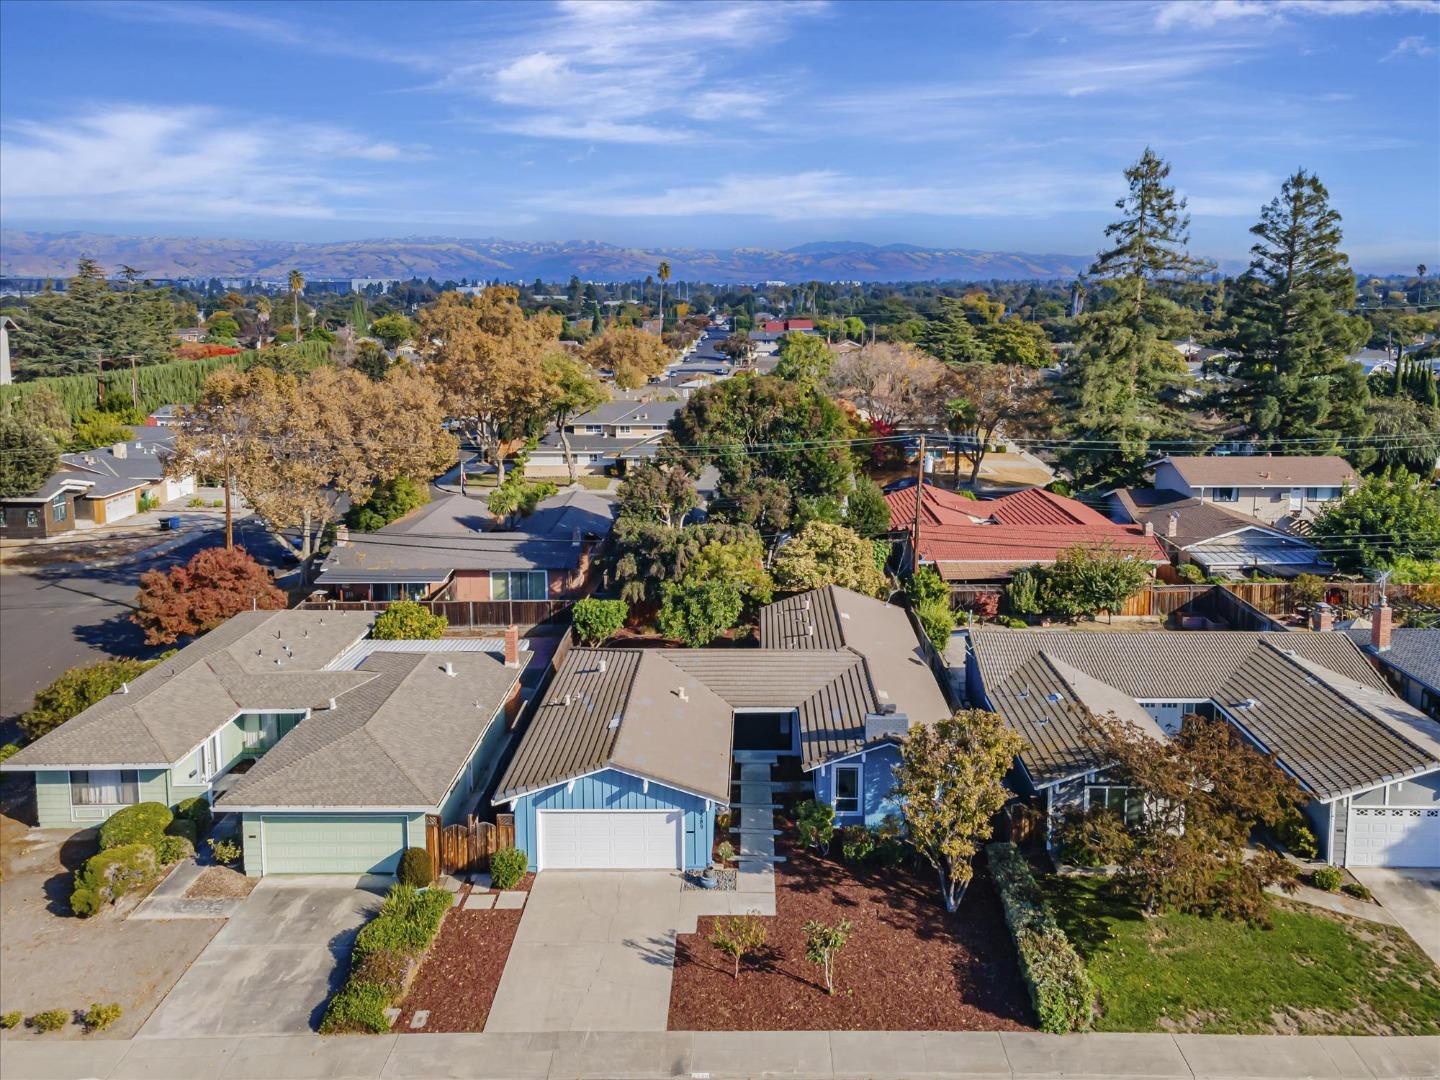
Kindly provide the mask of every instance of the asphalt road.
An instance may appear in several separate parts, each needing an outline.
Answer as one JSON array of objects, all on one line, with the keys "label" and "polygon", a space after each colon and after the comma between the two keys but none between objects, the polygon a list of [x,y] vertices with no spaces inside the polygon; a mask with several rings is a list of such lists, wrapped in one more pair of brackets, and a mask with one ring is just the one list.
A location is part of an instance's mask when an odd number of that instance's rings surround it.
[{"label": "asphalt road", "polygon": [[[29,570],[0,573],[0,718],[11,719],[31,706],[34,693],[70,667],[114,656],[146,656],[161,650],[144,644],[142,632],[129,620],[142,572],[185,562],[199,550],[223,544],[223,525],[197,527],[184,543],[157,556],[149,550],[138,551],[114,565],[96,567],[95,562],[111,562],[102,541],[94,545],[94,562],[58,562]],[[290,568],[277,542],[250,518],[236,522],[236,541],[267,565]],[[156,533],[157,544],[169,537]]]}]

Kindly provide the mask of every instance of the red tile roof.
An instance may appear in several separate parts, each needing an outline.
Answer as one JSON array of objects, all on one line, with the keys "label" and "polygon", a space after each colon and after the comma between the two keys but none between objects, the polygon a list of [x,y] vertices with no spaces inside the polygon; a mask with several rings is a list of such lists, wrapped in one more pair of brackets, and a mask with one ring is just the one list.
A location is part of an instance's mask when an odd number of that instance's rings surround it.
[{"label": "red tile roof", "polygon": [[[1080,502],[1039,489],[1030,489],[990,501],[966,500],[955,493],[926,485],[921,514],[920,560],[939,564],[943,576],[953,579],[1006,578],[1018,566],[1053,562],[1062,552],[1079,544],[1097,547],[1110,546],[1153,563],[1169,562],[1159,541],[1136,525],[1119,525]],[[914,526],[916,487],[887,493],[894,530],[906,530]]]}]

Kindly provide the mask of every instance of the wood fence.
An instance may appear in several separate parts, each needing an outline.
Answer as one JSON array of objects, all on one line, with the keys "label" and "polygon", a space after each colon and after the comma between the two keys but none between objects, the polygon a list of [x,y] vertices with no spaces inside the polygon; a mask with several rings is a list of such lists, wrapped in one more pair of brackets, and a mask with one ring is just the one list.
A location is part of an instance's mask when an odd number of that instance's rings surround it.
[{"label": "wood fence", "polygon": [[515,846],[514,816],[510,814],[498,814],[494,823],[479,820],[473,815],[469,815],[466,822],[443,826],[439,815],[427,815],[426,845],[437,875],[453,874],[488,870],[491,855],[502,848]]},{"label": "wood fence", "polygon": [[[1121,617],[1153,617],[1167,620],[1189,616],[1221,621],[1234,629],[1257,630],[1285,630],[1285,626],[1270,616],[1286,613],[1290,586],[1285,583],[1235,583],[1223,585],[1152,585],[1137,592],[1113,615]],[[1004,594],[994,586],[951,586],[951,610],[969,610],[978,604],[983,605],[982,594]],[[1361,596],[1376,594],[1377,587],[1368,583],[1344,583],[1330,587],[1334,589],[1356,589]]]},{"label": "wood fence", "polygon": [[[420,605],[435,614],[444,615],[450,626],[476,628],[517,626],[524,630],[568,614],[576,599],[557,600],[473,601],[418,601]],[[360,601],[306,600],[297,605],[302,610],[377,612],[386,610],[391,604],[387,601]]]}]

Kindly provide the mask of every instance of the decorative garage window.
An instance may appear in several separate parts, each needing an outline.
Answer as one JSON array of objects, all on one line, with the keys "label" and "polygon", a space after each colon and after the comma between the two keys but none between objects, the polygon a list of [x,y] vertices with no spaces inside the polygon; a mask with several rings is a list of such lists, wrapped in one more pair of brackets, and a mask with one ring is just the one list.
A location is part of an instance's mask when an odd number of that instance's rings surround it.
[{"label": "decorative garage window", "polygon": [[543,600],[547,598],[547,575],[544,570],[538,571],[494,571],[490,572],[491,599],[496,601],[513,600]]},{"label": "decorative garage window", "polygon": [[1372,807],[1364,808],[1356,806],[1351,809],[1355,817],[1400,818],[1418,818],[1422,816],[1429,818],[1440,817],[1440,809],[1411,808],[1399,807]]},{"label": "decorative garage window", "polygon": [[138,773],[134,770],[72,770],[70,774],[71,802],[73,806],[109,806],[134,804],[138,802]]},{"label": "decorative garage window", "polygon": [[856,814],[860,812],[860,767],[855,765],[837,765],[834,770],[834,806],[836,814]]},{"label": "decorative garage window", "polygon": [[1085,806],[1087,810],[1101,808],[1112,810],[1120,814],[1127,825],[1136,825],[1143,819],[1144,796],[1132,787],[1100,785],[1087,785],[1085,792]]}]

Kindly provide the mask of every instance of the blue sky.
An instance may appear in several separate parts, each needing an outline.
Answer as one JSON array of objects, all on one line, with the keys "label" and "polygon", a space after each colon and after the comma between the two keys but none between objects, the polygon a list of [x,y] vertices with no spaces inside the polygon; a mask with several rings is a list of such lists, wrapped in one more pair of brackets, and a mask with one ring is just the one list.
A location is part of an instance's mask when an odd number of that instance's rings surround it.
[{"label": "blue sky", "polygon": [[1174,163],[1173,179],[1191,201],[1195,250],[1222,259],[1244,258],[1248,227],[1287,173],[1302,165],[1320,174],[1344,218],[1351,260],[1366,270],[1440,264],[1440,5],[1433,0],[1209,0],[1046,3],[388,3],[24,2],[0,2],[0,218],[11,227],[324,240],[417,235],[602,240],[631,245],[780,247],[829,238],[1037,252],[1092,253],[1122,187],[1121,172],[1149,144]]}]

